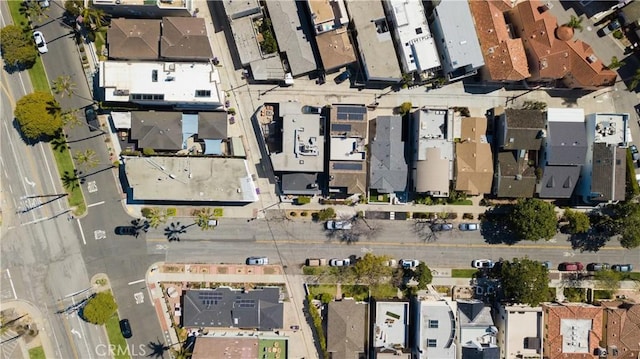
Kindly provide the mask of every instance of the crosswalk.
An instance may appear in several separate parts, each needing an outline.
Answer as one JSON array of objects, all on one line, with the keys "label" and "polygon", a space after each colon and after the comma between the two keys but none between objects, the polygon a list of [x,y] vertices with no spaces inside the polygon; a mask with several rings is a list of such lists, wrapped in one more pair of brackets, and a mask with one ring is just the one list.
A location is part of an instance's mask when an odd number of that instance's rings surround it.
[{"label": "crosswalk", "polygon": [[10,359],[14,358],[14,352],[18,344],[18,340],[14,339],[18,334],[13,329],[9,328],[0,335],[0,343],[3,343],[0,346],[1,359]]},{"label": "crosswalk", "polygon": [[40,207],[42,204],[42,202],[41,198],[37,197],[24,197],[20,199],[18,207],[18,212],[20,213],[24,213],[36,208]]}]

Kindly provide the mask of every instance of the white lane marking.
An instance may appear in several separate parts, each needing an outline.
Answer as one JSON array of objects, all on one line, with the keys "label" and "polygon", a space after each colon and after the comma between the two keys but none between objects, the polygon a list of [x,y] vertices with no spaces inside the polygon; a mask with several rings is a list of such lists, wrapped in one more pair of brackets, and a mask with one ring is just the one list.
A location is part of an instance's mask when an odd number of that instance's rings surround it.
[{"label": "white lane marking", "polygon": [[88,191],[89,193],[93,193],[98,191],[98,187],[97,186],[96,181],[89,181],[87,185]]},{"label": "white lane marking", "polygon": [[9,280],[11,287],[13,293],[14,299],[17,299],[17,295],[15,289],[11,276],[9,269],[7,267],[6,271],[7,273],[7,278],[8,276]]},{"label": "white lane marking", "polygon": [[144,302],[144,293],[142,292],[138,292],[134,294],[134,297],[136,304],[143,304]]},{"label": "white lane marking", "polygon": [[[82,335],[79,335],[80,338],[83,339],[89,358],[92,358],[91,351],[88,344],[84,330],[84,321],[81,321],[79,315],[74,316],[78,322]],[[74,305],[76,304],[74,299],[72,296],[72,302]],[[73,330],[72,328],[72,332],[73,334]]]},{"label": "white lane marking", "polygon": [[89,205],[87,205],[87,209],[88,208],[95,206],[100,205],[105,203],[105,201],[101,201],[101,202],[94,203]]},{"label": "white lane marking", "polygon": [[139,280],[133,281],[128,283],[128,285],[133,285],[139,283],[141,283],[145,281],[145,279],[141,279]]},{"label": "white lane marking", "polygon": [[72,334],[77,335],[79,339],[82,339],[82,337],[81,333],[77,331],[73,328],[72,327],[71,332]]},{"label": "white lane marking", "polygon": [[94,236],[95,240],[105,239],[106,237],[106,231],[102,230],[94,230]]},{"label": "white lane marking", "polygon": [[85,236],[83,232],[83,230],[79,219],[77,219],[77,223],[79,227],[82,239],[83,244],[86,245],[86,241]]},{"label": "white lane marking", "polygon": [[25,176],[24,179],[26,183],[32,187],[35,187],[36,183],[31,181]]},{"label": "white lane marking", "polygon": [[[29,222],[23,223],[22,222],[21,226],[24,226],[41,222],[50,218],[46,217],[43,217],[43,218],[36,219]],[[31,213],[33,213],[32,211]]]},{"label": "white lane marking", "polygon": [[11,186],[9,183],[8,187],[9,185],[9,190],[12,195],[13,193],[13,191]]},{"label": "white lane marking", "polygon": [[[56,183],[53,178],[49,163],[48,162],[44,148],[44,143],[40,142],[40,148],[42,153],[42,157],[43,159],[48,173],[54,190],[57,188]],[[64,201],[56,201],[58,204],[60,210],[64,209],[63,208],[62,203]]]}]

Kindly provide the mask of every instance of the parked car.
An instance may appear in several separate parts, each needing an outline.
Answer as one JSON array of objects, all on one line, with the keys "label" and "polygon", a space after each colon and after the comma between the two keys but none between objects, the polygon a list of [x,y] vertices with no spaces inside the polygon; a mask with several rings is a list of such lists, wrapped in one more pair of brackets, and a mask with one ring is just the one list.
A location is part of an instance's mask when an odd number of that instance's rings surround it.
[{"label": "parked car", "polygon": [[351,72],[347,69],[335,78],[334,80],[336,84],[340,84],[345,81],[351,77]]},{"label": "parked car", "polygon": [[432,232],[445,231],[449,231],[453,230],[453,225],[449,223],[436,223],[438,224],[433,224],[431,227]]},{"label": "parked car", "polygon": [[400,266],[403,268],[408,269],[412,269],[417,267],[420,263],[420,261],[415,259],[401,259],[400,262]]},{"label": "parked car", "polygon": [[314,267],[319,266],[324,266],[327,264],[327,260],[323,258],[313,259],[314,258],[310,258],[306,260],[306,266],[310,266]]},{"label": "parked car", "polygon": [[616,20],[611,21],[608,25],[598,30],[598,35],[602,37],[607,35],[621,27],[620,21],[616,19]]},{"label": "parked car", "polygon": [[247,257],[246,264],[249,265],[266,265],[269,263],[267,257],[249,257],[248,259]]},{"label": "parked car", "polygon": [[549,270],[552,268],[552,262],[550,261],[544,261],[543,260],[542,265]]},{"label": "parked car", "polygon": [[33,37],[39,53],[43,54],[48,52],[46,41],[41,31],[34,31],[33,33]]},{"label": "parked car", "polygon": [[39,0],[38,2],[40,6],[42,9],[47,8],[51,5],[50,4],[49,0]]},{"label": "parked car", "polygon": [[320,107],[310,106],[304,105],[301,110],[303,114],[320,114],[322,110]]},{"label": "parked car", "polygon": [[630,272],[634,269],[633,268],[632,264],[615,264],[611,266],[612,270],[618,272]]},{"label": "parked car", "polygon": [[564,262],[559,264],[558,269],[558,270],[563,271],[582,271],[584,268],[583,264],[579,262]]},{"label": "parked car", "polygon": [[590,271],[599,271],[606,270],[610,269],[610,265],[607,263],[590,263],[588,264],[587,265],[587,270]]},{"label": "parked car", "polygon": [[384,262],[385,267],[386,266],[391,267],[395,267],[397,265],[397,261],[395,259],[391,259]]},{"label": "parked car", "polygon": [[338,259],[334,258],[329,260],[329,266],[336,267],[342,267],[349,266],[351,263],[350,259],[346,258],[347,259]]},{"label": "parked car", "polygon": [[464,231],[474,231],[478,230],[479,226],[477,223],[460,223],[458,227],[459,227],[459,230]]},{"label": "parked car", "polygon": [[326,226],[327,229],[332,230],[348,230],[352,228],[352,224],[348,221],[337,221],[329,220],[331,221],[327,221]]},{"label": "parked car", "polygon": [[640,158],[640,154],[636,145],[630,145],[629,148],[632,154],[632,157],[634,161],[638,161]]},{"label": "parked car", "polygon": [[473,268],[482,269],[489,269],[494,267],[494,263],[492,260],[486,259],[475,259],[477,260],[473,260],[471,264]]},{"label": "parked car", "polygon": [[115,229],[115,234],[118,235],[125,235],[136,236],[136,238],[138,234],[138,230],[133,226],[117,226]]},{"label": "parked car", "polygon": [[132,336],[132,332],[130,324],[128,319],[121,319],[119,323],[121,332],[124,338],[131,338]]},{"label": "parked car", "polygon": [[97,109],[92,105],[91,105],[85,108],[85,116],[86,120],[89,125],[90,131],[94,131],[99,130],[99,122],[97,118]]}]

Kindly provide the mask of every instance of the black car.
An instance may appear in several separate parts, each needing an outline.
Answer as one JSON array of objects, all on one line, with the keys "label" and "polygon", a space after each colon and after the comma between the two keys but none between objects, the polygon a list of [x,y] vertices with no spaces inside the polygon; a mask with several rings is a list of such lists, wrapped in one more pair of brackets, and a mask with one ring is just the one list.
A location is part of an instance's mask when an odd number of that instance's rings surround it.
[{"label": "black car", "polygon": [[130,338],[132,337],[132,333],[129,321],[127,320],[129,319],[123,319],[119,322],[120,326],[121,332],[124,338]]},{"label": "black car", "polygon": [[138,236],[138,232],[135,226],[119,226],[115,228],[115,234],[118,235],[129,235],[137,237]]},{"label": "black car", "polygon": [[97,116],[96,107],[95,109],[93,105],[85,108],[85,117],[88,124],[90,128],[90,131],[95,131],[99,130],[99,122]]},{"label": "black car", "polygon": [[351,77],[351,72],[347,69],[334,79],[334,80],[336,84],[340,84],[345,81]]}]

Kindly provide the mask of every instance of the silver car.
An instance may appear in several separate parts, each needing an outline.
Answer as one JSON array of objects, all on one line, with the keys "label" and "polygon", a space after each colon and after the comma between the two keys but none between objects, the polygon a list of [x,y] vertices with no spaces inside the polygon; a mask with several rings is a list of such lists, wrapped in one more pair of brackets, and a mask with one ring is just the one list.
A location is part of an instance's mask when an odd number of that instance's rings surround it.
[{"label": "silver car", "polygon": [[247,257],[246,264],[249,265],[267,265],[269,264],[268,259],[267,257],[249,257],[248,259]]},{"label": "silver car", "polygon": [[41,54],[47,53],[48,51],[46,41],[41,31],[34,31],[33,33],[33,37],[38,50]]}]

